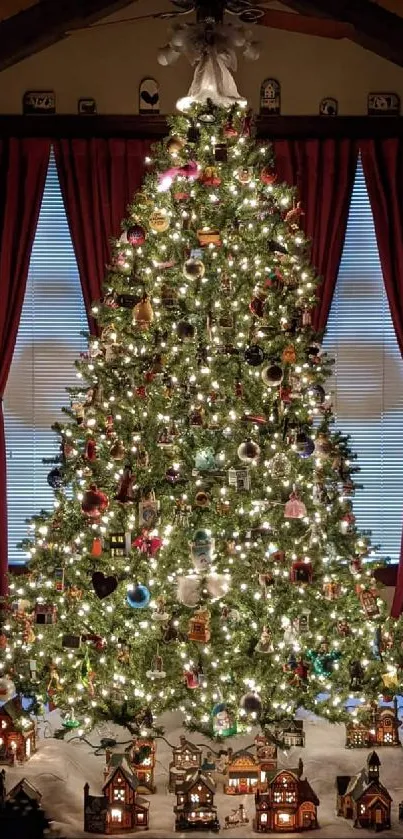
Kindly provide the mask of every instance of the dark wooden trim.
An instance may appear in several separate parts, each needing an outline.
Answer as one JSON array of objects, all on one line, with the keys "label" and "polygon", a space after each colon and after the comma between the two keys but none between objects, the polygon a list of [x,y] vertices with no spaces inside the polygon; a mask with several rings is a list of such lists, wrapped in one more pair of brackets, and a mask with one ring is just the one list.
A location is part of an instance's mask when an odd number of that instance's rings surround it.
[{"label": "dark wooden trim", "polygon": [[16,576],[20,576],[25,575],[27,574],[29,570],[27,565],[19,564],[10,564],[8,567],[8,571],[11,575]]},{"label": "dark wooden trim", "polygon": [[[99,115],[89,116],[67,115],[39,116],[0,115],[0,137],[14,136],[23,137],[78,138],[99,137],[108,138],[126,138],[159,139],[168,133],[166,117],[162,115],[147,116],[133,115]],[[308,116],[256,116],[257,137],[273,139],[284,138],[325,138],[329,137],[376,138],[403,136],[403,117],[362,117],[358,116],[324,117]]]},{"label": "dark wooden trim", "polygon": [[0,71],[5,69],[55,43],[65,37],[68,31],[85,27],[128,6],[134,0],[40,0],[42,1],[8,18],[0,23]]},{"label": "dark wooden trim", "polygon": [[336,21],[350,24],[352,28],[352,34],[348,36],[354,42],[399,66],[403,66],[403,17],[393,13],[372,0],[284,0],[285,4],[290,8],[303,14],[329,18]]}]

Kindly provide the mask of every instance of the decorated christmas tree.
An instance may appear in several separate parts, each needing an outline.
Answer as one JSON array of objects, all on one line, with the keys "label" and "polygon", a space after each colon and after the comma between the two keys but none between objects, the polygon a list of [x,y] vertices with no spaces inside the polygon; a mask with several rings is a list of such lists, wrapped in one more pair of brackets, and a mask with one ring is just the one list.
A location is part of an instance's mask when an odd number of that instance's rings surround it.
[{"label": "decorated christmas tree", "polygon": [[[170,119],[170,135],[154,148],[142,189],[134,198],[106,274],[103,300],[93,303],[100,334],[89,336],[88,353],[77,361],[78,386],[72,390],[65,424],[56,426],[62,455],[48,476],[55,493],[54,511],[34,516],[26,546],[30,556],[28,577],[12,581],[3,616],[0,645],[3,699],[16,692],[34,700],[34,708],[49,702],[63,711],[65,729],[109,720],[152,733],[162,711],[181,709],[185,725],[213,737],[225,737],[292,717],[300,705],[332,720],[344,720],[349,696],[370,702],[395,692],[399,683],[398,627],[392,639],[385,606],[377,596],[369,538],[357,529],[352,504],[357,468],[346,437],[334,427],[331,398],[325,387],[332,367],[311,324],[320,284],[309,261],[309,244],[300,226],[302,210],[293,189],[277,180],[272,148],[254,140],[251,115],[231,88],[228,98],[211,95],[212,83],[203,96],[186,96],[186,111]],[[218,70],[211,57],[195,78],[199,87]]]}]

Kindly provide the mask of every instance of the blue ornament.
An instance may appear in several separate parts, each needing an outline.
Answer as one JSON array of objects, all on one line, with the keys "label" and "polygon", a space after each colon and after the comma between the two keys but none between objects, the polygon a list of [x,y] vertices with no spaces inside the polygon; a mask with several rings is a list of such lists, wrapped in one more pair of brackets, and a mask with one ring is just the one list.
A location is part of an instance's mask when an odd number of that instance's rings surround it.
[{"label": "blue ornament", "polygon": [[315,447],[314,441],[309,436],[304,433],[297,434],[296,443],[296,447],[298,456],[303,459],[307,458],[313,454]]},{"label": "blue ornament", "polygon": [[208,471],[213,469],[216,467],[216,463],[215,454],[212,448],[205,448],[197,451],[195,457],[195,466],[197,470],[204,471]]},{"label": "blue ornament", "polygon": [[136,584],[135,587],[127,592],[127,601],[129,605],[133,608],[140,609],[147,607],[151,599],[151,595],[149,589],[145,586],[140,584]]}]

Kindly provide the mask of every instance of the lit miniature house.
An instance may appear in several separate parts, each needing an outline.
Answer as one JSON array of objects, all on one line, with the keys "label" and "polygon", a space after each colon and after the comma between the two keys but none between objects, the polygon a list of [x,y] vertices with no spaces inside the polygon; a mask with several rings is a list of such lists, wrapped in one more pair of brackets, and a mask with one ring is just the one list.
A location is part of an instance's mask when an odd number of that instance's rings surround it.
[{"label": "lit miniature house", "polygon": [[384,746],[388,747],[397,746],[401,746],[399,735],[400,722],[397,715],[397,704],[395,699],[393,707],[387,706],[373,707],[368,719],[356,720],[352,720],[346,724],[346,748],[367,748],[373,746]]},{"label": "lit miniature house", "polygon": [[42,794],[28,781],[24,777],[5,795],[5,771],[2,770],[0,801],[0,834],[4,839],[14,837],[34,837],[38,839],[45,836],[50,825],[50,821],[46,816],[41,807]]},{"label": "lit miniature house", "polygon": [[385,787],[380,783],[379,776],[380,761],[376,752],[372,752],[367,759],[367,766],[354,776],[340,776],[336,777],[337,797],[336,807],[337,815],[347,819],[352,819],[355,828],[373,828],[377,831],[391,828],[391,797]]},{"label": "lit miniature house", "polygon": [[240,751],[229,757],[227,781],[224,785],[224,793],[233,795],[254,793],[257,791],[260,774],[260,767],[259,760],[247,751]]},{"label": "lit miniature house", "polygon": [[206,643],[210,640],[211,634],[209,623],[210,615],[208,610],[198,609],[190,620],[189,625],[188,636],[189,640]]},{"label": "lit miniature house", "polygon": [[15,697],[0,705],[0,764],[12,764],[15,760],[21,762],[27,761],[36,750],[36,729],[35,724],[28,715],[24,713],[19,699]]},{"label": "lit miniature house", "polygon": [[118,532],[110,533],[109,538],[109,548],[111,557],[121,557],[130,555],[131,545],[131,531],[120,531]]},{"label": "lit miniature house", "polygon": [[300,777],[298,772],[287,770],[281,770],[274,773],[272,779],[268,778],[266,791],[257,793],[255,797],[256,811],[253,826],[256,832],[268,833],[297,832],[318,828],[317,815],[317,808],[319,800],[307,780]]},{"label": "lit miniature house", "polygon": [[169,766],[169,792],[175,792],[177,783],[182,783],[197,770],[201,768],[202,754],[202,750],[197,746],[189,741],[184,736],[180,736],[180,745],[174,747],[172,755],[173,759]]},{"label": "lit miniature house", "polygon": [[174,809],[176,815],[175,822],[175,830],[180,831],[205,829],[217,832],[220,827],[214,802],[215,787],[211,779],[199,769],[185,781],[176,787],[177,803]]},{"label": "lit miniature house", "polygon": [[156,793],[156,786],[154,780],[154,776],[156,757],[156,749],[154,740],[151,738],[136,738],[130,751],[130,766],[138,781],[138,792],[145,794]]},{"label": "lit miniature house", "polygon": [[267,787],[267,781],[277,769],[277,748],[275,744],[271,742],[264,734],[258,734],[255,738],[256,751],[257,759],[259,763],[259,781],[258,786],[259,790],[264,791]]},{"label": "lit miniature house", "polygon": [[283,740],[284,746],[289,747],[295,746],[296,747],[305,747],[305,733],[303,729],[303,720],[292,719],[280,724],[277,731],[277,735]]},{"label": "lit miniature house", "polygon": [[84,784],[84,831],[92,833],[100,833],[113,834],[132,831],[138,828],[148,829],[149,821],[149,802],[139,797],[137,793],[138,784],[123,755],[111,755],[101,797],[89,795],[89,783]]}]

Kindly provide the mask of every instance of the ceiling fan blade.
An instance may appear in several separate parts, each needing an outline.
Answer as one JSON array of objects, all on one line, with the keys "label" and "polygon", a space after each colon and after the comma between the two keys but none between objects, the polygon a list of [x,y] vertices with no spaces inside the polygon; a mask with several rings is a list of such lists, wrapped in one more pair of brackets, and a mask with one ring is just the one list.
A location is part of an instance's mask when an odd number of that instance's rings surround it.
[{"label": "ceiling fan blade", "polygon": [[304,34],[336,39],[351,38],[354,32],[354,27],[350,24],[327,19],[292,13],[273,10],[268,10],[256,21],[258,25]]}]

